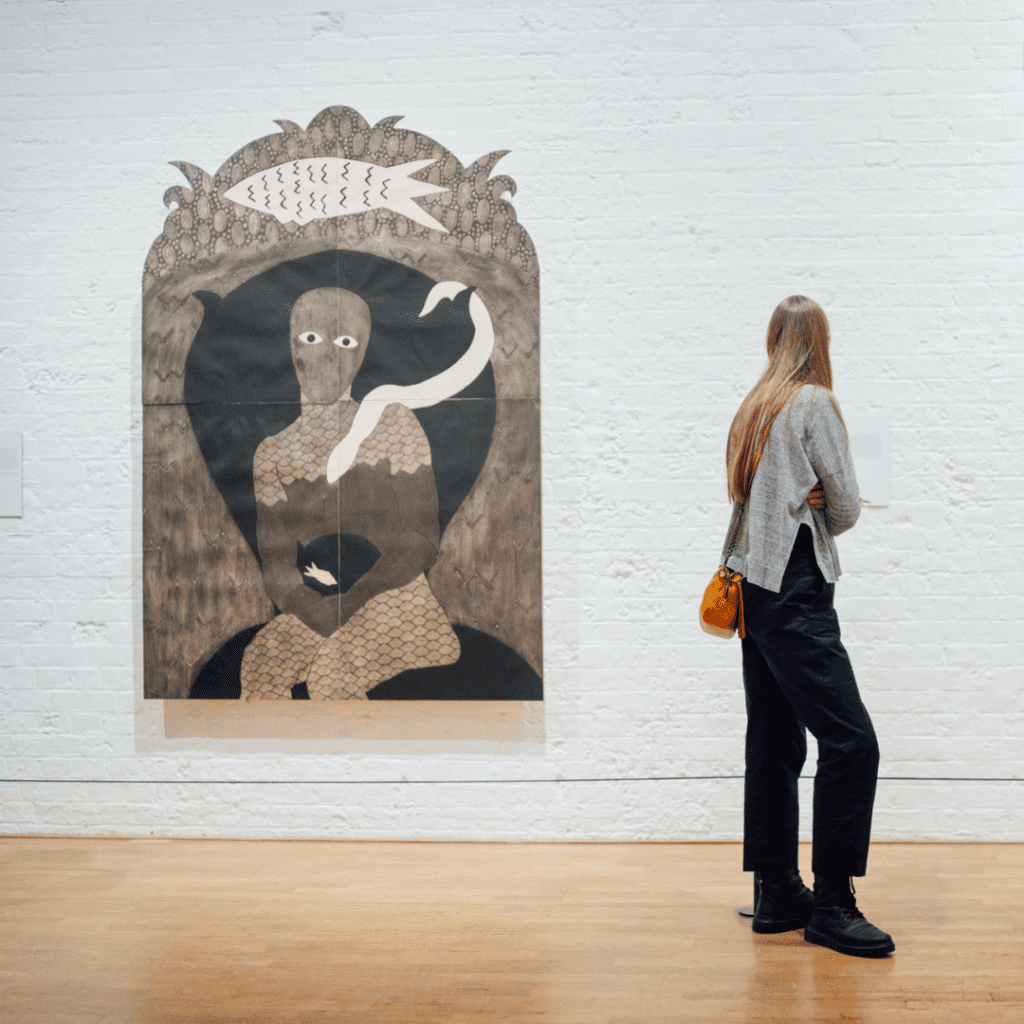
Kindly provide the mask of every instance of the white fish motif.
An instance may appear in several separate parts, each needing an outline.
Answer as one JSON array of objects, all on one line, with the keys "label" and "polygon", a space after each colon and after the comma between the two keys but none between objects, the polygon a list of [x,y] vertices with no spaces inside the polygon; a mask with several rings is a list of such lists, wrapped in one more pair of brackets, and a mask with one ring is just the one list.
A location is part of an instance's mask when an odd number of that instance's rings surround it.
[{"label": "white fish motif", "polygon": [[320,568],[316,565],[315,561],[311,561],[310,565],[303,570],[303,575],[311,578],[326,586],[330,586],[337,585],[338,582],[330,571]]},{"label": "white fish motif", "polygon": [[416,198],[448,191],[446,188],[412,179],[410,175],[436,162],[436,160],[421,160],[388,167],[341,157],[325,157],[289,161],[249,176],[227,190],[225,197],[239,205],[271,214],[281,223],[294,222],[302,226],[316,220],[386,208],[426,227],[446,233],[447,229],[415,202]]}]

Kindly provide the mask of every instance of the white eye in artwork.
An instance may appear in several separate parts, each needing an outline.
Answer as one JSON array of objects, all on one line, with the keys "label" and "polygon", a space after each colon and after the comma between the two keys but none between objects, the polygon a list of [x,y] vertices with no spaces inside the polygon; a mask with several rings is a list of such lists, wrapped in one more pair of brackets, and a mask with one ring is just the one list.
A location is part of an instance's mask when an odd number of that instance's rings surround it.
[{"label": "white eye in artwork", "polygon": [[334,340],[334,344],[341,348],[352,349],[358,346],[358,341],[354,338],[350,336],[340,336]]},{"label": "white eye in artwork", "polygon": [[299,335],[300,341],[310,345],[320,344],[324,338],[313,332],[304,332]]}]

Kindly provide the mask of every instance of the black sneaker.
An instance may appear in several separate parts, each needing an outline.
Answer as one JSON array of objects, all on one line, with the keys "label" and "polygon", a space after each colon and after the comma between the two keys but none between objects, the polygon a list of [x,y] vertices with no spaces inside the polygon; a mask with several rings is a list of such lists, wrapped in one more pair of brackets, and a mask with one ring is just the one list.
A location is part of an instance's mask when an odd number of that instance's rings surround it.
[{"label": "black sneaker", "polygon": [[868,922],[856,906],[839,906],[821,907],[815,906],[805,929],[804,936],[806,941],[826,947],[847,955],[875,958],[886,956],[896,950],[891,936]]},{"label": "black sneaker", "polygon": [[770,934],[803,928],[809,921],[813,908],[813,894],[803,883],[797,870],[791,869],[780,875],[768,875],[755,871],[755,899],[752,929],[755,933]]}]

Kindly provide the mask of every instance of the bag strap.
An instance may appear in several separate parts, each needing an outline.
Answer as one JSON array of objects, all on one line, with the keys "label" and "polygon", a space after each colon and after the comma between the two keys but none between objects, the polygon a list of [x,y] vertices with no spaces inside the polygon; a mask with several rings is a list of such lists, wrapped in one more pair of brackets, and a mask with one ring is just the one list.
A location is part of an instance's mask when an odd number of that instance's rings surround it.
[{"label": "bag strap", "polygon": [[[746,503],[740,503],[740,508],[736,523],[723,564],[728,561],[735,544]],[[771,420],[766,426],[759,446],[755,456],[753,471],[751,477],[751,486],[752,488],[753,477],[756,472],[758,465],[772,425]]]}]

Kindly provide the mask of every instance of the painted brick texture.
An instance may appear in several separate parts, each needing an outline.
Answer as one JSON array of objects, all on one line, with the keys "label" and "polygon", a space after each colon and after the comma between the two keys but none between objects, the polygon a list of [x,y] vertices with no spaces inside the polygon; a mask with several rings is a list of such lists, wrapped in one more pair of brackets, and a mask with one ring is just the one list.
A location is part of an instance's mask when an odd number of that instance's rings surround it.
[{"label": "painted brick texture", "polygon": [[[695,605],[717,561],[728,517],[722,461],[727,423],[763,366],[766,319],[782,296],[801,291],[823,303],[832,323],[835,390],[845,412],[891,419],[891,506],[871,510],[838,542],[843,569],[836,600],[846,643],[883,749],[880,782],[876,837],[1024,839],[1024,781],[990,781],[1024,778],[1024,644],[1021,627],[1024,496],[1024,191],[1024,21],[1019,4],[995,0],[698,2],[468,3],[297,2],[18,0],[0,6],[0,84],[4,121],[0,321],[0,429],[24,431],[24,518],[0,520],[0,769],[4,832],[545,839],[738,838],[743,784],[741,775],[744,722],[739,647],[702,634]],[[541,258],[546,695],[544,708],[510,709],[503,729],[453,724],[413,737],[399,731],[318,737],[277,724],[228,737],[204,720],[176,731],[161,705],[141,701],[141,271],[165,215],[163,191],[184,182],[167,161],[184,159],[212,172],[235,149],[286,119],[304,124],[329,104],[351,105],[372,122],[396,113],[468,162],[493,149],[511,149],[498,168],[519,184],[513,203]]]}]

